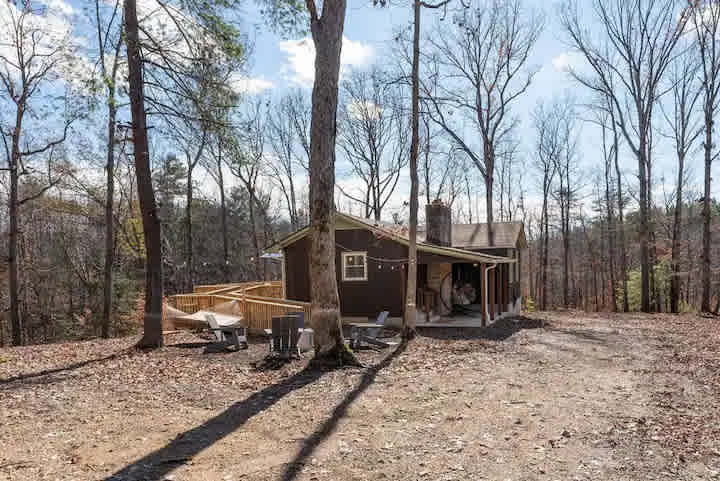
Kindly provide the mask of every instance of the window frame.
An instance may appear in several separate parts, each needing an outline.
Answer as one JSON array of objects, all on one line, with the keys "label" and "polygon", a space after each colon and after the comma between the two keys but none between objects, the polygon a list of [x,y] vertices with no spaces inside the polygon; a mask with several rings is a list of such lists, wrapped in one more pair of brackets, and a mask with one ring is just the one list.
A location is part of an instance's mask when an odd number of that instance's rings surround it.
[{"label": "window frame", "polygon": [[[341,278],[343,282],[366,282],[368,279],[367,251],[345,251],[341,253],[341,265],[342,273]],[[358,277],[352,277],[348,278],[346,268],[346,259],[351,256],[360,256],[361,255],[363,259],[364,274],[362,278]]]}]

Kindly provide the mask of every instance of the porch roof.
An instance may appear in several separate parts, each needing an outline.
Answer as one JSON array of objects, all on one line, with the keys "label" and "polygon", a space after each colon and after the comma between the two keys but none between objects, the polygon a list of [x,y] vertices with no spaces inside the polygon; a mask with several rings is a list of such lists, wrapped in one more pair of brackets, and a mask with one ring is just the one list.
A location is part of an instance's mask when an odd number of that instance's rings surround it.
[{"label": "porch roof", "polygon": [[[389,239],[406,246],[409,245],[408,231],[406,227],[393,225],[379,221],[361,218],[340,212],[335,212],[336,230],[351,229],[364,229],[372,232],[377,236]],[[480,253],[454,247],[439,246],[422,241],[418,235],[417,248],[419,252],[424,252],[472,262],[496,264],[509,263],[515,263],[516,259]],[[265,252],[271,252],[278,253],[283,248],[303,238],[309,234],[309,227],[304,227],[292,233],[265,249]]]}]

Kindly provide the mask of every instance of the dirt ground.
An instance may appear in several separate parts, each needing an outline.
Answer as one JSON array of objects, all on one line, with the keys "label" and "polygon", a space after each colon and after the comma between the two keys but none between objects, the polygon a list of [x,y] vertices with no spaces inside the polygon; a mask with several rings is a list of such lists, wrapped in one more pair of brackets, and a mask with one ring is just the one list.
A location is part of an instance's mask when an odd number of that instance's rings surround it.
[{"label": "dirt ground", "polygon": [[365,480],[720,480],[720,320],[694,316],[596,315],[574,312],[556,312],[503,321],[490,328],[464,331],[426,330],[406,347],[361,351],[358,357],[368,367],[329,372],[307,369],[303,359],[275,370],[254,368],[268,350],[260,340],[242,352],[214,352],[202,338],[190,333],[168,335],[164,349],[147,354],[130,348],[137,338],[0,349],[0,480]]}]

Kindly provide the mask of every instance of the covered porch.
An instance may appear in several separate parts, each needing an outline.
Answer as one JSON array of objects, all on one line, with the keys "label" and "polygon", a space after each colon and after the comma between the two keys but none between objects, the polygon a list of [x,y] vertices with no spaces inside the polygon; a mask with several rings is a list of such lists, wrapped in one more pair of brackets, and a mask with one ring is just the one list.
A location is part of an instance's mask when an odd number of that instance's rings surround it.
[{"label": "covered porch", "polygon": [[518,269],[517,262],[507,263],[470,262],[454,260],[450,262],[433,262],[419,265],[418,276],[417,306],[418,310],[417,327],[479,327],[505,317],[518,314],[521,309]]}]

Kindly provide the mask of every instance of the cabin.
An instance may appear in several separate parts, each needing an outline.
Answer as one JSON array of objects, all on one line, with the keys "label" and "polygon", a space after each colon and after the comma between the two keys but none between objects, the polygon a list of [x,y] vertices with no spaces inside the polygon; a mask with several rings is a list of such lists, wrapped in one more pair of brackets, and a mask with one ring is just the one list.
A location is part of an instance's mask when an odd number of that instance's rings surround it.
[{"label": "cabin", "polygon": [[[523,224],[519,222],[493,223],[492,240],[487,224],[452,224],[450,207],[438,201],[426,206],[426,225],[418,227],[417,246],[417,289],[418,325],[439,325],[460,319],[474,321],[478,324],[519,312],[521,305],[520,282],[520,253],[526,246]],[[409,243],[407,227],[361,218],[340,212],[335,212],[336,272],[343,321],[374,318],[382,311],[389,311],[391,318],[400,319],[403,315],[407,276],[408,248]],[[292,232],[265,251],[281,258],[283,291],[286,300],[310,301],[309,256],[309,227]]]}]

